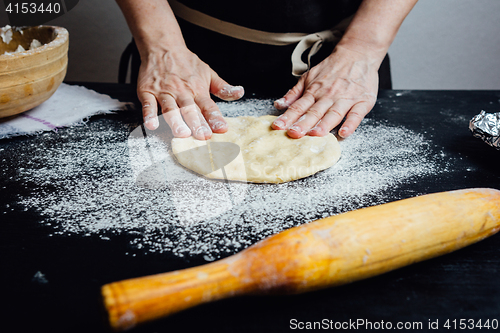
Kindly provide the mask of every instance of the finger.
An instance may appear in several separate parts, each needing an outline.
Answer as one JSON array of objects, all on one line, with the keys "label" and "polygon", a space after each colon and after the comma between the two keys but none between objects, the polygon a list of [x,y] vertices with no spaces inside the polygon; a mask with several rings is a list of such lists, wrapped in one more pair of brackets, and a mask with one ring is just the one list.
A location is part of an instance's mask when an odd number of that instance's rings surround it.
[{"label": "finger", "polygon": [[346,138],[352,134],[353,134],[356,129],[369,111],[367,104],[363,102],[354,105],[347,115],[344,123],[341,127],[338,133],[340,137]]},{"label": "finger", "polygon": [[201,140],[206,140],[210,138],[212,134],[210,128],[205,119],[201,113],[200,109],[197,105],[192,98],[178,99],[177,103],[180,108],[180,111],[185,122],[191,131],[194,138]]},{"label": "finger", "polygon": [[307,134],[323,117],[331,106],[333,105],[333,100],[326,98],[321,99],[309,108],[306,113],[302,116],[289,128],[288,135],[293,138],[300,138]]},{"label": "finger", "polygon": [[170,94],[165,94],[161,95],[161,99],[160,104],[162,112],[164,119],[167,123],[171,129],[174,136],[177,137],[188,137],[191,135],[191,131],[184,121],[181,115],[180,110],[175,100]]},{"label": "finger", "polygon": [[283,130],[287,129],[295,123],[315,102],[314,96],[306,93],[301,98],[296,101],[289,107],[285,113],[280,116],[272,123],[272,129]]},{"label": "finger", "polygon": [[227,124],[222,115],[216,103],[208,96],[199,97],[194,100],[200,109],[202,114],[206,120],[209,125],[211,129],[214,133],[225,133],[227,130]]},{"label": "finger", "polygon": [[226,101],[232,101],[240,99],[244,94],[244,88],[241,86],[233,86],[229,84],[218,76],[218,74],[214,71],[212,71],[211,81],[210,86],[210,92],[214,95]]},{"label": "finger", "polygon": [[304,90],[304,86],[305,76],[302,76],[299,80],[297,84],[291,89],[281,98],[275,101],[274,104],[275,108],[279,110],[285,110],[302,96]]},{"label": "finger", "polygon": [[153,94],[146,92],[139,92],[138,97],[142,106],[142,110],[144,125],[150,130],[154,130],[158,128],[159,124],[157,116],[157,102],[156,98]]},{"label": "finger", "polygon": [[352,101],[342,99],[336,102],[331,106],[323,117],[308,133],[308,135],[315,136],[324,136],[339,124],[341,123],[346,113],[351,109],[352,105]]}]

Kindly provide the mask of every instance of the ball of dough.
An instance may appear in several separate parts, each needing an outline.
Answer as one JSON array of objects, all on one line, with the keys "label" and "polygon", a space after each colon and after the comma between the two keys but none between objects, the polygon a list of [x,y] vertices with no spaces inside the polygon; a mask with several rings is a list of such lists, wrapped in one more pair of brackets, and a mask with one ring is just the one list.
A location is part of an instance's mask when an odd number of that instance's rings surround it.
[{"label": "ball of dough", "polygon": [[330,133],[323,137],[305,136],[299,139],[291,139],[284,130],[271,130],[271,124],[277,117],[268,115],[260,117],[245,117],[225,118],[228,124],[228,132],[221,134],[214,133],[209,140],[198,140],[192,137],[186,138],[173,138],[172,143],[172,150],[179,163],[185,167],[208,178],[221,179],[257,183],[282,183],[307,177],[330,167],[336,163],[340,157],[340,146],[334,135]]}]

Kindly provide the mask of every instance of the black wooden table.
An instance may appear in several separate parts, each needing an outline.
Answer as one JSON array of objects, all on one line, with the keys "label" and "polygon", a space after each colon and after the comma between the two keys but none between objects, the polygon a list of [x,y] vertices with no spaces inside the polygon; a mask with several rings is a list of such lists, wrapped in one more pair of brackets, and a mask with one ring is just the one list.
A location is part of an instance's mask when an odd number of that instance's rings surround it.
[{"label": "black wooden table", "polygon": [[[404,324],[415,327],[412,331],[427,331],[430,323],[439,323],[439,331],[451,331],[465,325],[465,331],[492,331],[500,325],[500,237],[497,235],[451,254],[407,267],[376,277],[343,286],[301,295],[273,297],[269,296],[235,298],[200,306],[138,328],[133,332],[284,332],[299,330],[310,322],[320,322],[323,329],[335,328],[335,323],[354,330],[353,323],[371,323],[373,329]],[[91,332],[107,331],[100,301],[100,288],[103,284],[119,280],[195,266],[205,262],[197,258],[180,258],[165,253],[134,257],[122,255],[127,243],[126,237],[116,236],[111,242],[95,237],[68,236],[48,237],[46,228],[38,223],[40,216],[20,209],[16,204],[16,194],[30,190],[29,184],[19,184],[14,181],[19,168],[19,157],[27,143],[41,140],[35,136],[0,140],[0,157],[3,173],[0,184],[0,255],[2,291],[1,298],[7,309],[2,311],[3,326],[9,331],[64,332],[86,331]],[[474,187],[488,187],[500,189],[500,153],[470,135],[466,121],[483,109],[489,112],[500,112],[500,91],[383,91],[369,117],[387,120],[388,124],[400,125],[423,135],[441,151],[452,157],[459,173],[441,174],[434,179],[410,184],[400,193],[403,198],[415,192],[428,193]],[[111,115],[92,117],[90,122],[112,123],[116,131],[127,131],[127,123],[141,123],[139,111],[126,111]],[[134,92],[128,85],[106,84],[85,84],[90,88],[118,99],[137,103]],[[489,329],[476,327],[470,330],[471,320],[489,325]],[[369,331],[370,324],[358,326],[360,331]],[[48,282],[34,276],[39,271],[43,273]],[[66,132],[61,128],[52,140]],[[448,320],[449,328],[443,327]]]}]

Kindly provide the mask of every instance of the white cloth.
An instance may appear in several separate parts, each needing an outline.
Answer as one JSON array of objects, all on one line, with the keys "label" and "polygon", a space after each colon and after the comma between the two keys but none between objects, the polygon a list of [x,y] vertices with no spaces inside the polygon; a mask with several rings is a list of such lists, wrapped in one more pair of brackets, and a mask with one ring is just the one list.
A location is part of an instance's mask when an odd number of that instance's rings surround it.
[{"label": "white cloth", "polygon": [[120,110],[126,108],[130,103],[121,102],[106,95],[98,93],[94,91],[81,86],[71,85],[62,83],[53,95],[46,101],[33,109],[13,117],[14,118],[0,119],[0,139],[23,135],[36,134],[41,132],[50,130],[57,131],[58,128],[82,124],[89,117],[95,115],[112,113],[111,110]]}]

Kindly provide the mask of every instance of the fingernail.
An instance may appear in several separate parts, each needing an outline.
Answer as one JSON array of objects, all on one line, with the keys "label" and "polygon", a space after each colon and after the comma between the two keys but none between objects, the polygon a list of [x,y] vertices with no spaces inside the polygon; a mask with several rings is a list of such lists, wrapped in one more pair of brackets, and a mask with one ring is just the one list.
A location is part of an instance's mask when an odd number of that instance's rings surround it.
[{"label": "fingernail", "polygon": [[244,88],[242,86],[238,86],[226,85],[220,90],[221,93],[230,95],[235,93],[238,92]]},{"label": "fingernail", "polygon": [[284,129],[285,125],[285,123],[281,120],[278,119],[274,121],[273,124],[277,127],[281,129]]},{"label": "fingernail", "polygon": [[295,125],[289,128],[291,129],[288,130],[293,131],[299,133],[303,134],[301,133],[303,133],[301,128],[299,126]]},{"label": "fingernail", "polygon": [[206,137],[211,135],[212,134],[211,130],[203,126],[202,126],[196,130],[196,136],[201,137]]},{"label": "fingernail", "polygon": [[285,98],[281,98],[279,99],[274,102],[274,106],[278,109],[283,109],[287,107],[286,101]]},{"label": "fingernail", "polygon": [[320,125],[322,121],[323,120],[319,120],[313,128],[308,131],[308,133],[317,132],[321,133],[322,131],[322,127],[321,129]]},{"label": "fingernail", "polygon": [[317,132],[321,132],[321,128],[316,126],[317,127],[315,127],[308,131],[310,132],[307,133]]},{"label": "fingernail", "polygon": [[347,127],[341,127],[341,128],[338,133],[341,137],[346,138],[350,135],[349,132],[349,128]]},{"label": "fingernail", "polygon": [[215,130],[217,130],[223,128],[225,125],[226,124],[220,121],[218,121],[216,122],[212,125],[212,129]]},{"label": "fingernail", "polygon": [[189,129],[185,125],[181,125],[176,128],[175,133],[178,135],[184,136],[189,134],[191,133]]},{"label": "fingernail", "polygon": [[238,99],[242,97],[242,92],[244,92],[244,88],[242,86],[238,86],[226,85],[218,92],[222,95],[224,95],[226,100],[234,100]]},{"label": "fingernail", "polygon": [[153,128],[154,129],[158,128],[159,124],[157,117],[147,117],[143,120],[145,121],[145,125],[149,128]]}]

